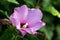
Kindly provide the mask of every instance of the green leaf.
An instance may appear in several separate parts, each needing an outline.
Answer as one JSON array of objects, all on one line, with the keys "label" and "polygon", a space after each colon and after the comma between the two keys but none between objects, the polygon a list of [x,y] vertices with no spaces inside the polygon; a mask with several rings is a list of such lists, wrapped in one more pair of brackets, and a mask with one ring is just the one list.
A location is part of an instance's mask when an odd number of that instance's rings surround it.
[{"label": "green leaf", "polygon": [[53,23],[54,19],[55,19],[53,15],[52,15],[47,12],[42,15],[44,15],[42,20],[47,23]]},{"label": "green leaf", "polygon": [[19,4],[16,0],[7,0],[7,1],[12,3]]},{"label": "green leaf", "polygon": [[59,6],[60,4],[60,0],[53,0],[53,2],[52,0],[53,4]]},{"label": "green leaf", "polygon": [[6,9],[9,11],[10,11],[9,8],[9,3],[5,0],[0,0],[0,4],[2,4],[5,8]]},{"label": "green leaf", "polygon": [[59,23],[56,28],[57,32],[57,36],[58,34],[57,39],[58,40],[60,40],[60,23]]},{"label": "green leaf", "polygon": [[29,4],[34,7],[35,3],[36,5],[36,0],[24,0],[26,4]]},{"label": "green leaf", "polygon": [[27,38],[29,40],[41,40],[37,38],[37,36],[29,34],[28,34],[24,37]]},{"label": "green leaf", "polygon": [[46,7],[51,4],[51,2],[50,4],[51,0],[43,0],[42,5],[43,3],[43,7]]},{"label": "green leaf", "polygon": [[29,40],[19,35],[14,35],[13,33],[13,38],[12,36],[11,40]]},{"label": "green leaf", "polygon": [[60,12],[58,10],[57,11],[53,5],[52,7],[51,0],[44,0],[42,4],[43,4],[43,10],[48,12],[52,14],[54,16],[58,16],[56,17],[60,18]]},{"label": "green leaf", "polygon": [[10,29],[6,29],[2,36],[1,35],[0,40],[11,40],[11,39],[14,33],[15,36],[17,33],[14,28],[13,30]]},{"label": "green leaf", "polygon": [[9,40],[7,39],[11,40],[9,39],[13,36],[11,35],[12,33],[13,32],[9,32],[11,31],[7,29],[4,33],[0,38],[0,40]]},{"label": "green leaf", "polygon": [[6,12],[7,10],[9,14],[9,16],[12,11],[14,7],[14,6],[18,5],[17,1],[13,0],[1,0],[0,3],[2,6],[2,8],[3,6]]},{"label": "green leaf", "polygon": [[51,40],[53,36],[54,25],[52,24],[47,24],[47,25],[39,30],[39,31],[43,31],[45,33],[46,37],[46,39]]},{"label": "green leaf", "polygon": [[48,7],[47,5],[44,9],[43,7],[43,10],[48,12],[52,14],[54,16],[58,16],[56,17],[60,18],[60,12],[53,7],[55,6],[50,5]]},{"label": "green leaf", "polygon": [[9,18],[8,13],[6,11],[0,10],[1,14],[5,15],[9,20]]}]

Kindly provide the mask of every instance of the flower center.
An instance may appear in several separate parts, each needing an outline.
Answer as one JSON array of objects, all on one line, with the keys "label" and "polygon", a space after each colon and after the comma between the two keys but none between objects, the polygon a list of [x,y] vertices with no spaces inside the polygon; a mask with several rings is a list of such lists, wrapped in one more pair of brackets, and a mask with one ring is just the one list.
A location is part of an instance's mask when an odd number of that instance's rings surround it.
[{"label": "flower center", "polygon": [[26,24],[21,24],[21,27],[24,28],[28,28],[28,23],[24,23]]}]

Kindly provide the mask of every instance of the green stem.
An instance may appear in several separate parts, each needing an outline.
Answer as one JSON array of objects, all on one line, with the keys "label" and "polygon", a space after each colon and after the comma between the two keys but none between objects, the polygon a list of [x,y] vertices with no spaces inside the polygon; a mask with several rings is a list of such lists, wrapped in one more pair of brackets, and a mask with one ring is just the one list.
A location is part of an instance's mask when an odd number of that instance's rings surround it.
[{"label": "green stem", "polygon": [[35,6],[35,8],[40,8],[38,6],[40,1],[41,0],[38,0]]}]

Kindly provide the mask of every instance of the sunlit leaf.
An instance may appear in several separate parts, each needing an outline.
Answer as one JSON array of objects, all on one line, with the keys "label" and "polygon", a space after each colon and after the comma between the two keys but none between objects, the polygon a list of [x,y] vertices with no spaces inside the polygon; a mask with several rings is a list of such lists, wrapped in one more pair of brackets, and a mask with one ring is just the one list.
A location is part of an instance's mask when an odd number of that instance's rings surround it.
[{"label": "sunlit leaf", "polygon": [[7,0],[7,1],[12,3],[19,4],[16,0]]},{"label": "sunlit leaf", "polygon": [[43,9],[48,12],[52,14],[54,16],[58,16],[56,17],[60,18],[60,14],[59,11],[54,8],[54,6],[50,5],[48,6],[47,6],[44,8]]}]

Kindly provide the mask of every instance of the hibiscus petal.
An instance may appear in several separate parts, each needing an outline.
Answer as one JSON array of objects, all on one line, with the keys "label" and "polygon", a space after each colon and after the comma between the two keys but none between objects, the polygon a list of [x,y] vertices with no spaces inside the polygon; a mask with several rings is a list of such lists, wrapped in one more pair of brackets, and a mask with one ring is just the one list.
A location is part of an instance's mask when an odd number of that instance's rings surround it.
[{"label": "hibiscus petal", "polygon": [[25,36],[26,35],[26,31],[25,31],[21,29],[19,31],[21,32],[22,36]]},{"label": "hibiscus petal", "polygon": [[36,31],[43,27],[44,25],[45,27],[45,23],[41,21],[39,22],[38,22],[33,26],[31,28],[32,31]]},{"label": "hibiscus petal", "polygon": [[42,12],[38,9],[29,9],[28,11],[28,15],[27,22],[29,25],[30,26],[34,25],[35,23],[41,20],[43,15],[42,16]]},{"label": "hibiscus petal", "polygon": [[[26,18],[28,10],[27,6],[25,5],[24,5],[20,7],[16,7],[14,10],[14,12],[10,17],[10,19],[14,26],[16,26],[17,29],[20,29],[20,23],[25,23],[26,22]],[[23,10],[24,10],[24,11],[23,12]]]},{"label": "hibiscus petal", "polygon": [[38,32],[33,31],[29,28],[24,28],[21,30],[23,30],[30,34],[36,34]]},{"label": "hibiscus petal", "polygon": [[23,30],[29,33],[30,35],[32,32],[30,28],[24,28],[21,30]]},{"label": "hibiscus petal", "polygon": [[28,10],[27,6],[25,5],[24,5],[20,7],[17,7],[13,10],[16,11],[19,16],[17,16],[21,18],[20,19],[21,23],[25,23],[27,18]]},{"label": "hibiscus petal", "polygon": [[14,26],[16,26],[17,29],[20,29],[20,21],[16,11],[10,16],[10,20]]}]

